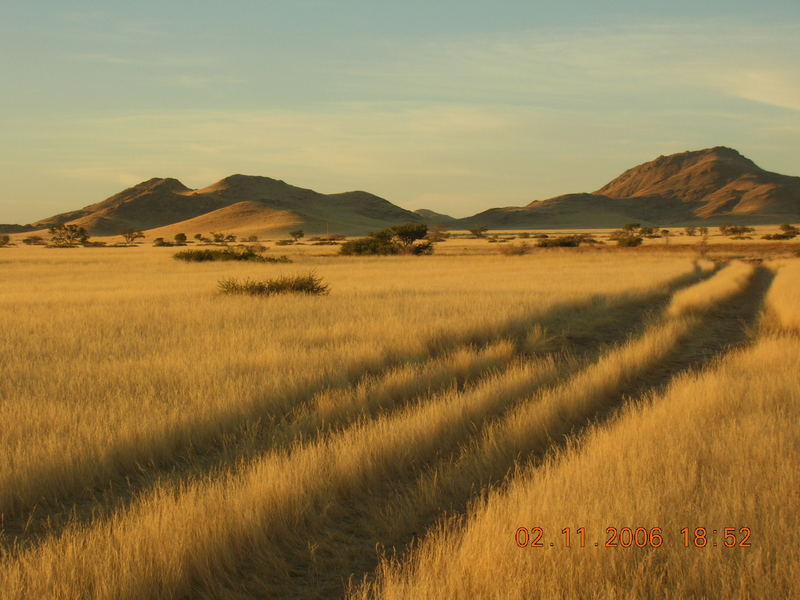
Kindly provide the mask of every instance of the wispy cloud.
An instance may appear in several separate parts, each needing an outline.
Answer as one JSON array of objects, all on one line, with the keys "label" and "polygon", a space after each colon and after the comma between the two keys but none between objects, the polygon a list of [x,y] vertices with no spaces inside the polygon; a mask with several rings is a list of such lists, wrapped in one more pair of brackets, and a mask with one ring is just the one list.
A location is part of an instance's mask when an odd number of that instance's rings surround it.
[{"label": "wispy cloud", "polygon": [[794,72],[787,70],[777,70],[767,67],[760,70],[747,70],[731,74],[724,86],[729,92],[742,98],[774,106],[800,111],[800,67],[795,68]]},{"label": "wispy cloud", "polygon": [[621,25],[617,27],[534,30],[509,34],[435,40],[414,49],[398,46],[388,64],[358,67],[363,87],[385,87],[409,95],[428,95],[439,100],[470,99],[475,102],[504,100],[509,103],[533,103],[552,107],[645,109],[669,104],[676,95],[690,93],[689,101],[701,93],[711,93],[789,108],[796,108],[796,83],[800,78],[800,43],[796,24],[760,25],[720,21],[713,23],[681,23]]}]

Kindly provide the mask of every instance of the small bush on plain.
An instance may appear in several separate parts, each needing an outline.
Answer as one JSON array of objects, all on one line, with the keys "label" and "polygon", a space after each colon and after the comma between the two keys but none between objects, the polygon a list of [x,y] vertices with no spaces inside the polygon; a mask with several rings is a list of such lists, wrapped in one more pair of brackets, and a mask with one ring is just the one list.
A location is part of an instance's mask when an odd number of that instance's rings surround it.
[{"label": "small bush on plain", "polygon": [[246,279],[241,281],[232,278],[223,280],[218,283],[219,288],[222,293],[232,295],[248,295],[261,296],[283,294],[327,295],[330,287],[319,277],[312,272],[306,275],[284,276],[262,281]]},{"label": "small bush on plain", "polygon": [[643,238],[638,236],[632,235],[627,236],[620,236],[616,239],[618,246],[627,247],[635,247],[641,245],[643,241]]},{"label": "small bush on plain", "polygon": [[578,247],[582,241],[582,237],[578,235],[573,235],[569,236],[565,236],[553,238],[541,238],[537,243],[537,247]]},{"label": "small bush on plain", "polygon": [[174,255],[174,259],[192,262],[223,261],[248,261],[274,263],[287,263],[291,262],[286,256],[274,257],[263,256],[250,247],[238,248],[232,248],[228,247],[223,249],[198,249],[184,250],[179,252]]},{"label": "small bush on plain", "polygon": [[528,254],[531,249],[531,245],[524,241],[520,243],[510,243],[502,245],[499,249],[501,254],[508,256],[515,256]]}]

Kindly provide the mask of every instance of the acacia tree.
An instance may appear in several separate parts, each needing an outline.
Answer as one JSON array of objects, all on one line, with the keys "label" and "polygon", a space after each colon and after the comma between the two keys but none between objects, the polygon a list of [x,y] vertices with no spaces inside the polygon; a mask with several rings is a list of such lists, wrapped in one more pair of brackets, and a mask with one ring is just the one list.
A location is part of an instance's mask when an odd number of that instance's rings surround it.
[{"label": "acacia tree", "polygon": [[68,247],[78,244],[83,244],[87,242],[89,238],[87,231],[82,227],[72,224],[62,224],[49,227],[48,231],[51,236],[51,244],[55,246]]},{"label": "acacia tree", "polygon": [[297,230],[287,232],[291,236],[295,242],[304,237],[304,232],[301,228]]},{"label": "acacia tree", "polygon": [[126,244],[130,245],[134,243],[136,239],[142,239],[145,237],[142,231],[130,228],[122,231],[120,234],[124,239]]},{"label": "acacia tree", "polygon": [[412,254],[416,255],[431,254],[433,250],[433,243],[429,240],[423,240],[427,234],[427,225],[417,223],[406,223],[406,224],[394,226],[372,233],[367,237],[347,241],[340,247],[340,254],[347,255],[375,255]]},{"label": "acacia tree", "polygon": [[484,238],[487,231],[488,231],[489,227],[485,225],[482,225],[468,230],[476,238]]},{"label": "acacia tree", "polygon": [[412,254],[415,246],[414,242],[422,239],[426,237],[428,230],[427,225],[420,223],[413,223],[409,222],[404,224],[391,227],[387,230],[391,233],[391,238],[397,245],[400,253]]}]

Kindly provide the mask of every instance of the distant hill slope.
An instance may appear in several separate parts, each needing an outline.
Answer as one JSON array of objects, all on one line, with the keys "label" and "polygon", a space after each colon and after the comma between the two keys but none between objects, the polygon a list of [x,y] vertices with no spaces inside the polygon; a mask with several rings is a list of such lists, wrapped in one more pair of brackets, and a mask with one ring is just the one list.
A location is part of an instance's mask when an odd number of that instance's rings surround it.
[{"label": "distant hill slope", "polygon": [[458,220],[457,219],[449,215],[426,209],[418,209],[413,211],[416,214],[423,218],[428,224],[438,224],[443,225],[450,224]]},{"label": "distant hill slope", "polygon": [[458,225],[467,228],[484,224],[492,228],[566,228],[617,227],[631,221],[651,225],[676,225],[733,223],[770,224],[800,221],[800,178],[765,171],[733,149],[722,147],[664,156],[630,169],[594,193],[570,194],[531,203],[526,206],[491,209],[458,221]]},{"label": "distant hill slope", "polygon": [[421,217],[367,192],[358,191],[327,195],[266,177],[233,175],[202,189],[191,190],[175,179],[152,179],[127,189],[101,202],[79,210],[60,214],[33,224],[32,228],[41,229],[57,224],[72,223],[84,227],[93,235],[114,235],[125,229],[152,230],[164,235],[173,230],[188,233],[207,233],[213,230],[230,232],[235,229],[242,234],[262,234],[299,226],[311,233],[335,232],[349,234],[358,234],[406,221],[422,222]]},{"label": "distant hill slope", "polygon": [[800,178],[765,171],[735,150],[723,146],[660,157],[630,169],[595,192],[564,195],[518,207],[493,208],[460,220],[426,209],[407,211],[380,197],[361,191],[326,195],[267,177],[232,175],[202,189],[191,190],[176,179],[151,179],[82,209],[56,215],[28,226],[0,225],[0,233],[15,233],[44,229],[54,224],[76,223],[96,235],[114,235],[125,229],[150,230],[162,236],[178,233],[236,232],[241,235],[265,235],[284,232],[290,228],[302,228],[308,233],[338,233],[358,235],[407,221],[447,225],[451,230],[485,225],[493,229],[590,228],[618,227],[629,222],[663,226],[735,224],[800,223]]}]

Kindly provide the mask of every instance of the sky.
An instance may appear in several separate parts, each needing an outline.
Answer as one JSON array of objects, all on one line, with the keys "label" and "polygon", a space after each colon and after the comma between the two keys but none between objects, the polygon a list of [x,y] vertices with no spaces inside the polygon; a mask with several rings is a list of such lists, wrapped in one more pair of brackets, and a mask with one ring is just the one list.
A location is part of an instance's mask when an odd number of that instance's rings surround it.
[{"label": "sky", "polygon": [[328,0],[130,1],[5,0],[0,28],[0,223],[26,223],[98,202],[124,188],[153,177],[174,177],[196,189],[235,173],[268,176],[325,193],[365,189],[407,209],[427,208],[461,217],[495,206],[520,205],[561,194],[596,190],[628,168],[664,154],[722,145],[733,147],[768,170],[800,176],[800,1],[674,0],[479,1],[475,0]]}]

